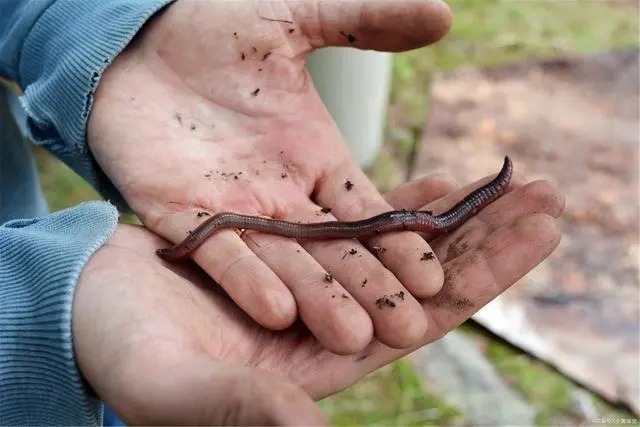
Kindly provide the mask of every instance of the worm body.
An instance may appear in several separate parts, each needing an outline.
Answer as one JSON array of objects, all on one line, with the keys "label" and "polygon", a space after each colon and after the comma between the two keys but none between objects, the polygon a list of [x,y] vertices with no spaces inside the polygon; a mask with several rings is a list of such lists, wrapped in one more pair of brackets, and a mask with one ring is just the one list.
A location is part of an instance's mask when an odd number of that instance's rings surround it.
[{"label": "worm body", "polygon": [[220,230],[230,228],[251,230],[305,240],[320,239],[359,238],[387,232],[407,230],[428,233],[443,233],[457,228],[483,208],[502,195],[506,191],[512,175],[513,167],[510,158],[506,156],[501,170],[492,181],[472,192],[449,210],[439,215],[434,215],[428,211],[391,211],[358,221],[333,221],[305,224],[226,212],[217,214],[209,218],[200,225],[183,241],[170,248],[157,249],[156,253],[160,258],[170,261],[178,260],[188,255],[214,233]]}]

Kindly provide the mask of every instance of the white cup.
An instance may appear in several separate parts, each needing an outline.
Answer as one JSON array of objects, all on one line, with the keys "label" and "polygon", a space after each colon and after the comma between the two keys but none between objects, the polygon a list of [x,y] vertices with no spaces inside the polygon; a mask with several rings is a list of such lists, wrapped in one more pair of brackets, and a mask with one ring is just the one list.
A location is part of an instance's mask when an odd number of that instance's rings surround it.
[{"label": "white cup", "polygon": [[382,145],[385,119],[388,103],[392,64],[392,57],[391,53],[358,50],[353,48],[331,48],[322,49],[313,53],[306,62],[314,84],[327,108],[333,117],[359,165],[364,168],[370,166],[376,158]]}]

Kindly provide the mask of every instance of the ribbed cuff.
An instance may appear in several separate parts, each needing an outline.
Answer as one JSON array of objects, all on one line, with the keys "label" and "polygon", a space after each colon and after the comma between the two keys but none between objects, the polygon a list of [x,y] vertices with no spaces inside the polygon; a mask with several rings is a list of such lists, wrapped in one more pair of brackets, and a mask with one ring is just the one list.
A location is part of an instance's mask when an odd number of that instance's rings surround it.
[{"label": "ribbed cuff", "polygon": [[72,343],[71,314],[74,291],[79,274],[92,254],[109,239],[117,225],[118,213],[114,206],[105,202],[87,202],[72,208],[36,219],[14,220],[0,226],[0,425],[102,425],[102,403],[88,392],[76,364]]},{"label": "ribbed cuff", "polygon": [[104,70],[125,47],[151,16],[173,0],[57,0],[43,13],[25,40],[19,66],[19,83],[25,92],[21,100],[28,116],[28,125],[33,141],[55,154],[93,185],[99,192],[119,205],[123,203],[122,197],[99,167],[91,155],[86,144],[86,127],[96,88]]}]

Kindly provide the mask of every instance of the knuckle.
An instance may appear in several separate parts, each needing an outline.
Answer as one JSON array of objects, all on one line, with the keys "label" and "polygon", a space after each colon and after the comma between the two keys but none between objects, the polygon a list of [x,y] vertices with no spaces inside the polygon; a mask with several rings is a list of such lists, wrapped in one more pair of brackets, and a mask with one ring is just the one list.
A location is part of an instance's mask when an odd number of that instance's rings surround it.
[{"label": "knuckle", "polygon": [[422,309],[417,310],[406,307],[402,310],[397,310],[397,306],[394,315],[381,320],[379,323],[376,336],[385,344],[393,348],[401,349],[411,347],[422,343],[426,335],[428,324],[427,319]]},{"label": "knuckle", "polygon": [[347,315],[343,310],[341,312],[330,310],[327,318],[328,336],[331,341],[329,345],[333,351],[339,354],[352,354],[362,350],[367,346],[373,336],[373,324],[369,316],[362,310],[358,310]]},{"label": "knuckle", "polygon": [[365,197],[362,195],[357,195],[346,204],[341,216],[346,219],[361,219],[390,210],[389,208],[382,204],[377,200]]},{"label": "knuckle", "polygon": [[246,264],[250,262],[254,257],[254,253],[242,253],[242,251],[233,250],[235,251],[229,251],[224,255],[213,261],[217,266],[216,270],[220,271],[217,278],[222,284],[229,280],[232,280],[242,275],[246,271],[250,271],[252,268],[247,268]]},{"label": "knuckle", "polygon": [[535,201],[536,205],[548,211],[551,215],[556,216],[560,214],[564,210],[565,200],[564,195],[559,190],[555,184],[547,180],[538,180],[526,185],[525,190],[525,197]]}]

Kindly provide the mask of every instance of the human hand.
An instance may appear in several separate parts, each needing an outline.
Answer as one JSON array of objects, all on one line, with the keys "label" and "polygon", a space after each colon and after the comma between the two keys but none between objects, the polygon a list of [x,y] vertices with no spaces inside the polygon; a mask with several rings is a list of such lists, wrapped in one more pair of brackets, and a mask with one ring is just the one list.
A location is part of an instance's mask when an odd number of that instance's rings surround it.
[{"label": "human hand", "polygon": [[[129,48],[110,65],[99,83],[89,123],[88,140],[94,156],[147,228],[176,244],[210,214],[226,211],[304,222],[360,219],[392,209],[353,160],[334,123],[319,98],[303,65],[308,54],[316,48],[339,45],[393,51],[416,48],[440,39],[449,27],[450,13],[444,4],[435,0],[398,2],[392,0],[371,2],[279,2],[177,1],[147,26]],[[426,318],[416,297],[433,296],[443,285],[443,271],[437,260],[422,262],[419,257],[432,249],[416,232],[390,233],[366,241],[342,240],[302,243],[272,235],[249,233],[241,236],[228,229],[208,239],[192,257],[257,323],[272,329],[286,328],[299,316],[323,345],[337,353],[351,353],[363,349],[374,335],[388,346],[403,348],[419,343],[427,330]],[[373,295],[402,292],[406,295],[403,311],[378,310]],[[329,291],[325,278],[328,271],[334,277]],[[332,294],[347,295],[348,299],[332,300]],[[376,257],[372,252],[376,247],[385,249]],[[332,213],[322,213],[321,208],[330,208]]]},{"label": "human hand", "polygon": [[[153,255],[156,248],[165,246],[166,242],[141,227],[121,226],[108,244],[95,253],[80,276],[73,307],[73,328],[74,348],[81,371],[95,391],[127,424],[250,424],[315,425],[323,423],[323,417],[313,402],[347,387],[374,370],[408,353],[413,349],[395,350],[375,340],[358,355],[343,356],[327,351],[300,322],[285,331],[273,331],[262,328],[245,315],[205,274],[186,265],[166,265]],[[417,346],[432,342],[460,324],[532,269],[557,246],[560,236],[554,218],[560,215],[564,204],[563,196],[546,182],[536,182],[524,185],[516,178],[512,191],[496,201],[451,234],[434,239],[431,243],[443,264],[447,279],[443,290],[437,296],[421,301],[423,313],[431,327]],[[459,189],[441,198],[452,188],[444,180],[422,179],[397,188],[385,198],[395,208],[415,209],[428,202],[427,209],[447,209],[472,189]],[[395,298],[396,308],[384,307],[385,312],[405,309],[401,299]]]}]

